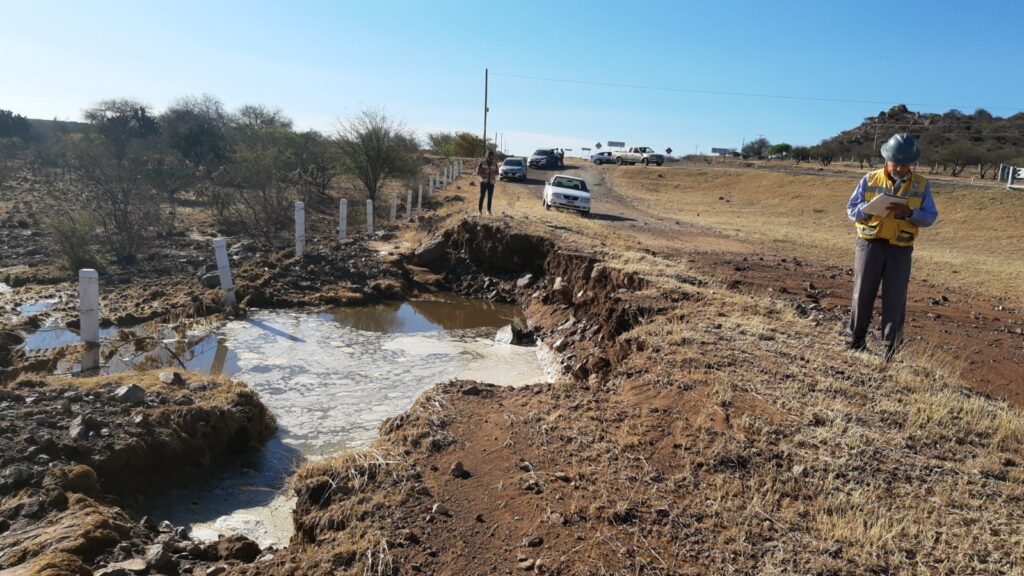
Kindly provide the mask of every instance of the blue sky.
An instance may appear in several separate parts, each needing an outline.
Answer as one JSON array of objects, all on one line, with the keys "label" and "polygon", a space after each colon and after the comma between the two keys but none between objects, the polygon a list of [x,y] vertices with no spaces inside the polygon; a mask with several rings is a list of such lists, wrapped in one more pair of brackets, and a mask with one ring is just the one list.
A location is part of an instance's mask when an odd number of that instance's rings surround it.
[{"label": "blue sky", "polygon": [[[763,134],[773,142],[812,144],[899,102],[927,112],[983,107],[1002,117],[1024,109],[1024,9],[1020,2],[768,2],[762,1],[592,2],[395,2],[380,0],[353,2],[33,2],[0,0],[4,31],[0,36],[0,106],[31,117],[79,119],[83,108],[106,97],[134,97],[160,109],[181,95],[211,93],[231,108],[256,102],[283,109],[300,127],[332,132],[340,120],[366,107],[381,107],[421,134],[436,130],[482,131],[483,69],[491,69],[489,136],[501,131],[511,152],[521,154],[544,145],[579,149],[608,139],[685,153],[734,146]],[[523,79],[507,75],[679,89],[859,101],[836,102],[645,89]]]}]

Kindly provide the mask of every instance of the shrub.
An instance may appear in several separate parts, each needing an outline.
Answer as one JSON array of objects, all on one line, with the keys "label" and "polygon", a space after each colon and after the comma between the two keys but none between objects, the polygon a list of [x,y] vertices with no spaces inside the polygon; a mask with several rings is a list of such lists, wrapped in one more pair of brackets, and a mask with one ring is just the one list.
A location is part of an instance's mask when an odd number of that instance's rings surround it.
[{"label": "shrub", "polygon": [[69,271],[76,272],[81,269],[86,268],[100,269],[100,262],[92,247],[96,239],[97,222],[89,212],[81,211],[61,213],[43,221],[44,228],[50,237],[55,248],[62,258]]}]

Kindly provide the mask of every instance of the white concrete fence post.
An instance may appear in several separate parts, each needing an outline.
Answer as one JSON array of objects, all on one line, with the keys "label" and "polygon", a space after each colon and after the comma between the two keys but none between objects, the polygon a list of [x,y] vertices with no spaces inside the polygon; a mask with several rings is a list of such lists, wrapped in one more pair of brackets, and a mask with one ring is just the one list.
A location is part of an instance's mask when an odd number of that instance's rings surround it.
[{"label": "white concrete fence post", "polygon": [[374,233],[374,220],[373,203],[372,199],[367,199],[366,204],[366,219],[367,233],[372,236]]},{"label": "white concrete fence post", "polygon": [[418,190],[417,201],[417,211],[422,212],[423,190],[423,185],[419,184]]},{"label": "white concrete fence post", "polygon": [[347,235],[347,214],[348,212],[347,199],[341,199],[339,202],[339,240],[344,240]]},{"label": "white concrete fence post", "polygon": [[389,224],[394,225],[396,220],[397,214],[397,205],[398,201],[397,197],[397,193],[392,193],[391,206],[390,217]]},{"label": "white concrete fence post", "polygon": [[1009,190],[1013,187],[1016,173],[1018,168],[1010,165],[1008,173],[1008,179],[1006,189]]},{"label": "white concrete fence post", "polygon": [[295,202],[295,257],[302,258],[304,254],[305,238],[305,215],[304,202]]},{"label": "white concrete fence post", "polygon": [[223,302],[226,307],[232,307],[236,305],[236,300],[232,277],[230,269],[226,241],[224,238],[218,238],[213,240],[216,261],[223,297]]},{"label": "white concrete fence post", "polygon": [[79,304],[80,324],[80,338],[84,346],[81,361],[81,372],[88,372],[99,368],[99,298],[98,275],[97,271],[93,269],[80,269],[79,274],[79,288],[80,300]]},{"label": "white concrete fence post", "polygon": [[412,219],[412,215],[413,205],[412,201],[413,199],[413,193],[412,189],[408,189],[407,192],[406,215],[406,219],[410,222]]}]

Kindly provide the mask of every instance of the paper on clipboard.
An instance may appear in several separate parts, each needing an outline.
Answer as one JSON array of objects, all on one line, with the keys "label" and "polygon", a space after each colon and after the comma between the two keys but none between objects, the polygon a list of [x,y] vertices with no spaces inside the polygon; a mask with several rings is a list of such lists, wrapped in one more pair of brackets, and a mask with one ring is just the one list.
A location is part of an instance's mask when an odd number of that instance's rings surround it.
[{"label": "paper on clipboard", "polygon": [[862,210],[863,213],[881,217],[884,217],[888,212],[888,207],[899,204],[907,205],[908,198],[885,194],[880,194],[865,205]]}]

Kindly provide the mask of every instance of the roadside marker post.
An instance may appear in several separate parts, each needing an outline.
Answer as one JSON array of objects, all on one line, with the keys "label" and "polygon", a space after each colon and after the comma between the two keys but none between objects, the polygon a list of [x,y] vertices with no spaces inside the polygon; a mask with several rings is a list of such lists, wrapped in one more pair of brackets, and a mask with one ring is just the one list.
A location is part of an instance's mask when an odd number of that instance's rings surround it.
[{"label": "roadside marker post", "polygon": [[372,199],[367,199],[366,204],[366,218],[367,234],[371,236],[374,234],[374,220],[373,203]]},{"label": "roadside marker post", "polygon": [[412,214],[413,206],[412,202],[413,198],[413,193],[411,189],[407,189],[406,217],[408,221],[412,221]]},{"label": "roadside marker post", "polygon": [[1014,189],[1024,189],[1024,186],[1014,183],[1019,179],[1024,178],[1024,168],[1019,168],[1014,166],[1010,166],[1008,172],[1008,180],[1006,188],[1007,190]]},{"label": "roadside marker post", "polygon": [[99,368],[99,303],[98,272],[93,269],[80,269],[79,274],[79,290],[80,338],[84,346],[81,361],[81,371],[86,372],[95,370]]},{"label": "roadside marker post", "polygon": [[295,257],[302,258],[304,253],[305,237],[305,215],[304,202],[295,202]]},{"label": "roadside marker post", "polygon": [[390,216],[390,220],[389,223],[394,226],[397,214],[397,193],[393,193],[392,196]]},{"label": "roadside marker post", "polygon": [[422,212],[423,189],[423,185],[421,183],[418,188],[417,203],[417,211]]},{"label": "roadside marker post", "polygon": [[347,235],[347,213],[348,209],[347,204],[347,199],[341,199],[339,202],[339,240],[344,240]]},{"label": "roadside marker post", "polygon": [[216,262],[221,285],[223,302],[226,307],[234,307],[236,304],[236,299],[234,286],[230,269],[226,241],[224,238],[218,238],[213,240]]}]

